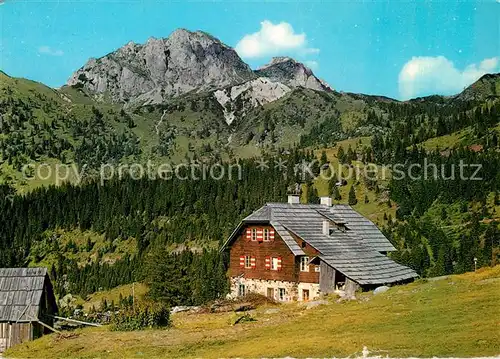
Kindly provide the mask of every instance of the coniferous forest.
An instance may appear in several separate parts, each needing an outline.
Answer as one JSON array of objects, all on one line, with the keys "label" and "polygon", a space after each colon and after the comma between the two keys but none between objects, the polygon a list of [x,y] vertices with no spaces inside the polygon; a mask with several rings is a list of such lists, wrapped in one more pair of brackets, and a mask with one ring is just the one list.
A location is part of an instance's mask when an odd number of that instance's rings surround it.
[{"label": "coniferous forest", "polygon": [[[223,166],[238,164],[242,167],[240,180],[235,172],[232,179],[149,179],[115,178],[102,183],[91,176],[80,184],[40,186],[24,194],[18,193],[14,182],[8,180],[0,185],[0,267],[15,267],[39,264],[48,266],[58,295],[69,293],[85,296],[91,293],[138,281],[149,283],[150,297],[170,304],[198,304],[224,296],[228,288],[226,273],[227,257],[217,249],[241,220],[266,202],[285,201],[288,187],[300,182],[305,193],[302,200],[317,204],[320,195],[329,195],[337,202],[360,208],[376,199],[379,206],[396,207],[394,218],[386,215],[379,225],[398,250],[392,258],[413,268],[423,277],[470,271],[477,266],[490,266],[499,263],[500,249],[499,213],[500,165],[498,133],[500,103],[496,97],[466,100],[431,97],[402,103],[353,94],[349,98],[364,102],[366,107],[355,115],[359,117],[355,126],[345,127],[335,106],[343,98],[339,95],[318,94],[300,89],[296,95],[323,101],[319,106],[328,114],[302,134],[299,142],[285,149],[267,143],[269,138],[278,139],[276,125],[293,126],[300,122],[287,118],[290,108],[295,106],[290,95],[283,110],[264,111],[262,133],[247,132],[248,141],[260,148],[262,157],[239,158],[230,149]],[[0,162],[15,169],[32,160],[52,158],[94,168],[105,162],[115,164],[127,158],[141,161],[148,155],[134,134],[136,116],[115,108],[84,106],[81,115],[69,118],[53,93],[43,95],[31,90],[29,96],[19,97],[8,87],[1,118]],[[343,181],[341,172],[324,188],[309,176],[301,177],[295,166],[303,161],[319,160],[312,166],[313,175],[318,175],[331,160],[324,151],[334,149],[335,160],[348,167],[371,163],[388,166],[400,165],[401,172],[423,175],[426,162],[438,166],[437,178],[397,178],[395,170],[387,185],[375,180]],[[187,161],[200,159],[208,164],[219,163],[221,157],[204,145],[202,151],[193,150]],[[94,233],[85,243],[78,245],[72,240],[62,246],[59,236],[61,232]],[[464,132],[463,138],[444,150],[439,145],[439,139]],[[460,163],[480,165],[478,174],[471,166],[464,170],[465,180],[458,175]],[[368,143],[353,141],[345,149],[338,141],[369,137]],[[120,136],[109,123],[117,122],[125,129]],[[133,243],[124,254],[118,251],[121,243]],[[55,114],[53,119],[37,119],[38,113]],[[275,164],[284,159],[288,165],[281,171]],[[95,253],[84,260],[78,257],[79,252]],[[95,238],[103,238],[98,251],[91,252],[97,244]],[[435,147],[423,146],[429,140],[438,140]],[[42,141],[33,140],[37,131],[43,133]],[[174,114],[178,107],[158,110]],[[205,127],[202,138],[210,137],[210,130]],[[342,197],[338,183],[348,189]],[[195,100],[190,110],[199,110]],[[263,169],[262,158],[270,164]],[[481,180],[470,180],[476,174]]]}]

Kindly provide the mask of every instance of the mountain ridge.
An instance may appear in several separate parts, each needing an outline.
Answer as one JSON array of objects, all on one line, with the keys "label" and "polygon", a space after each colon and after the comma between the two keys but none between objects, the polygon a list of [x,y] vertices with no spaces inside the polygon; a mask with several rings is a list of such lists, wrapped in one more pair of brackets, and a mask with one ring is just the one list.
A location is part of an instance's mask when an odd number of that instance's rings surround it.
[{"label": "mountain ridge", "polygon": [[[138,81],[145,81],[147,92],[136,94],[135,100],[115,86],[117,99],[111,102],[109,92],[97,93],[91,89],[98,86],[99,71],[94,82],[86,85],[77,81],[75,85],[53,89],[39,82],[12,77],[0,72],[0,150],[0,177],[20,178],[19,172],[23,164],[31,162],[39,163],[45,159],[94,167],[106,162],[143,161],[152,158],[177,162],[190,158],[221,159],[246,158],[279,152],[283,148],[333,145],[337,142],[350,138],[383,135],[395,130],[394,121],[399,121],[414,133],[409,140],[410,145],[417,145],[435,137],[451,134],[474,124],[474,118],[487,117],[492,107],[499,103],[500,74],[487,74],[457,95],[444,97],[437,95],[402,101],[382,96],[359,94],[305,87],[307,82],[323,86],[306,66],[288,57],[275,58],[267,65],[254,72],[228,47],[206,33],[180,30],[175,33],[190,45],[191,37],[200,38],[223,52],[230,51],[229,57],[237,60],[243,75],[226,68],[224,86],[200,79],[194,79],[188,92],[171,98],[141,74],[132,75]],[[483,124],[475,133],[479,135],[461,140],[465,145],[473,145],[486,140],[488,124]],[[130,42],[119,50],[126,54],[139,52],[144,46]],[[110,54],[104,57],[113,63],[114,69],[121,69],[123,56]],[[147,43],[163,48],[165,40],[151,38]],[[109,71],[102,63],[104,74],[100,81],[106,81]],[[119,101],[120,95],[126,95],[127,99]],[[306,79],[301,84],[293,81]],[[477,106],[478,114],[472,112]]]},{"label": "mountain ridge", "polygon": [[[252,89],[257,83],[259,87],[266,83],[262,91],[270,94],[268,98],[261,95],[257,99],[247,91],[243,97],[244,107],[250,108],[275,101],[281,97],[274,94],[272,88],[281,87],[287,94],[291,89],[300,87],[319,91],[334,92],[333,88],[326,82],[318,78],[310,68],[290,57],[284,56],[273,57],[270,62],[254,70],[240,58],[234,49],[212,35],[201,30],[193,31],[181,28],[174,31],[166,38],[150,37],[144,44],[138,44],[132,41],[100,58],[91,58],[79,69],[72,74],[67,82],[68,86],[84,89],[94,96],[96,100],[124,103],[130,106],[138,106],[164,103],[174,98],[192,93],[212,93],[216,99],[221,99],[221,91],[240,92],[241,88]],[[490,96],[494,97],[500,95],[500,89],[494,88],[500,73],[485,75],[458,94],[450,96],[430,95],[402,101],[385,96],[350,93],[344,93],[351,96],[385,101],[404,102],[435,101],[442,102],[458,100],[463,101],[475,100],[480,101]],[[221,106],[236,107],[236,97],[226,96]],[[232,124],[234,115],[231,110],[225,109],[225,121]],[[257,78],[268,79],[255,82]]]},{"label": "mountain ridge", "polygon": [[71,86],[84,88],[97,95],[109,95],[110,99],[116,102],[132,102],[142,96],[142,101],[153,100],[157,102],[193,91],[200,92],[236,84],[253,78],[254,74],[248,65],[244,63],[234,50],[217,39],[201,31],[193,32],[183,29],[178,29],[165,38],[149,38],[145,44],[138,44],[130,42],[109,54],[97,59],[92,58],[71,76],[67,83]]},{"label": "mountain ridge", "polygon": [[260,77],[266,78],[292,88],[301,87],[325,91],[331,91],[330,87],[323,81],[317,78],[311,70],[303,64],[290,58],[274,58],[272,62],[265,67],[254,71],[239,56],[235,50],[215,37],[203,31],[191,31],[184,29],[177,29],[166,38],[149,38],[143,45],[131,42],[100,58],[90,58],[85,65],[73,73],[66,85],[85,89],[99,98],[108,97],[115,102],[131,103],[137,105],[158,104],[192,92],[214,92],[228,87],[237,86]]}]

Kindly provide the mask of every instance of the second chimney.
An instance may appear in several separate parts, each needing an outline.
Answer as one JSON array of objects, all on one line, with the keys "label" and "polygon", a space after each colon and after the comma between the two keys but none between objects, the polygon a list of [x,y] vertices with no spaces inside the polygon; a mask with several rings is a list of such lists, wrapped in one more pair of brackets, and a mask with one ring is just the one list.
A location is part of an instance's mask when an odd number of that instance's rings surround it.
[{"label": "second chimney", "polygon": [[291,204],[299,204],[300,202],[300,196],[298,195],[288,195],[288,203]]},{"label": "second chimney", "polygon": [[330,222],[328,220],[324,219],[323,222],[323,227],[322,229],[323,235],[328,235],[326,236],[330,235]]},{"label": "second chimney", "polygon": [[321,197],[320,200],[320,204],[323,205],[330,207],[332,206],[332,198],[330,197]]}]

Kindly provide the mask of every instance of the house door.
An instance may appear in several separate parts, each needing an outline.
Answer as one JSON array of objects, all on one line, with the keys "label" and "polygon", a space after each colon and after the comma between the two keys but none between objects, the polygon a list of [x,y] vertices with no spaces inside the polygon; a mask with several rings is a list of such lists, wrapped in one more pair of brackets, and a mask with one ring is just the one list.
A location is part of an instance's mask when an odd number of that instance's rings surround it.
[{"label": "house door", "polygon": [[302,291],[303,301],[308,301],[309,299],[309,290],[303,289]]},{"label": "house door", "polygon": [[267,288],[267,297],[270,299],[274,300],[274,288]]}]

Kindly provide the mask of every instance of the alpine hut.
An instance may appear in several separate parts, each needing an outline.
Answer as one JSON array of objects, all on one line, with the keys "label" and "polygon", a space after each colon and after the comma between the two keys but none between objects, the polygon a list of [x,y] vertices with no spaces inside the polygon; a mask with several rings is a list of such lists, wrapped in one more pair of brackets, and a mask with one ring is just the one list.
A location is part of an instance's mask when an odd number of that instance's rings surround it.
[{"label": "alpine hut", "polygon": [[0,353],[4,351],[10,347],[23,342],[33,340],[49,332],[53,322],[51,315],[57,314],[57,306],[51,282],[46,268],[0,268]]}]

